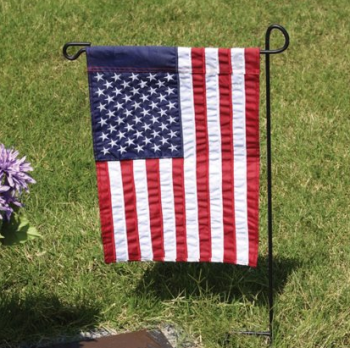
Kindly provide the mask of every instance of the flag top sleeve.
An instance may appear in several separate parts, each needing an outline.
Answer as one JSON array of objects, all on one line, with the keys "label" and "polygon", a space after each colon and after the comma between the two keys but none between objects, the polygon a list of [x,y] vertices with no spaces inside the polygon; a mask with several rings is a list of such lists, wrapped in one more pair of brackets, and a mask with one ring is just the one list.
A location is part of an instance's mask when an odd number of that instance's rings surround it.
[{"label": "flag top sleeve", "polygon": [[253,48],[199,48],[135,46],[116,47],[97,46],[87,48],[87,54],[94,153],[96,164],[101,225],[105,259],[107,263],[125,261],[222,262],[256,267],[258,254],[259,184],[259,49]]},{"label": "flag top sleeve", "polygon": [[123,72],[150,72],[152,71],[159,72],[163,71],[168,72],[176,72],[177,66],[177,54],[175,47],[143,46],[96,46],[87,48],[88,69],[99,69]]}]

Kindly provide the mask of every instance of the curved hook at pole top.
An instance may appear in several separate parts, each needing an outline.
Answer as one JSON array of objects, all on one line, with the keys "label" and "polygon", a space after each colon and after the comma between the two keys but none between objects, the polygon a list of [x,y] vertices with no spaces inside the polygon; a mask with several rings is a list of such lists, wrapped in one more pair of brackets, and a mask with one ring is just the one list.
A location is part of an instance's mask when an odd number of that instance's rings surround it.
[{"label": "curved hook at pole top", "polygon": [[69,42],[71,43],[66,43],[63,47],[63,54],[66,59],[71,60],[76,60],[82,53],[86,52],[86,48],[82,48],[77,52],[73,55],[69,55],[67,52],[68,48],[70,47],[83,46],[87,47],[91,46],[91,43],[77,42]]},{"label": "curved hook at pole top", "polygon": [[[282,26],[277,24],[274,24],[269,26],[266,32],[265,37],[265,50],[261,50],[260,53],[263,54],[276,54],[281,53],[287,49],[289,45],[289,35],[286,29]],[[271,32],[275,29],[281,31],[285,39],[285,42],[283,47],[278,49],[272,50],[270,50],[270,40]]]}]

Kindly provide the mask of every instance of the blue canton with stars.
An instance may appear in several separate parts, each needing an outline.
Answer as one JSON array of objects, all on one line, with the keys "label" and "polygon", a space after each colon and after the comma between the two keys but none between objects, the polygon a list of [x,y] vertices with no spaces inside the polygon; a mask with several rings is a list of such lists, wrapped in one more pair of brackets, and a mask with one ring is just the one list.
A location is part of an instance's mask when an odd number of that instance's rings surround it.
[{"label": "blue canton with stars", "polygon": [[90,92],[95,158],[99,161],[154,158],[166,158],[183,157],[182,132],[179,108],[179,98],[178,77],[176,73],[158,72],[112,72],[108,71],[89,72]]}]

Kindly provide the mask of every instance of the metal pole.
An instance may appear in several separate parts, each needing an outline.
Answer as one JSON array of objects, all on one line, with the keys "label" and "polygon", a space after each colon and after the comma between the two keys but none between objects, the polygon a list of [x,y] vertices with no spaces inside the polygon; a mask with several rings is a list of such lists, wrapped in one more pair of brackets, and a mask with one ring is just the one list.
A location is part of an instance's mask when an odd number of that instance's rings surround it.
[{"label": "metal pole", "polygon": [[[269,331],[270,345],[273,341],[273,329],[274,307],[273,309],[274,301],[273,276],[273,223],[272,200],[272,161],[271,138],[271,94],[270,61],[270,54],[275,54],[283,51],[289,46],[289,36],[285,29],[278,25],[271,25],[267,30],[265,38],[265,50],[266,54],[265,61],[266,85],[266,121],[267,143],[267,200],[268,210],[267,214],[268,222],[268,283],[269,281],[268,290],[269,326]],[[270,36],[273,29],[279,29],[285,35],[285,44],[281,51],[278,50],[270,51]]]},{"label": "metal pole", "polygon": [[[269,337],[269,342],[271,346],[273,342],[273,325],[274,311],[273,304],[274,306],[273,275],[273,225],[272,202],[272,161],[271,138],[271,94],[270,61],[270,55],[280,53],[287,49],[289,45],[289,36],[284,27],[275,24],[268,27],[265,37],[265,50],[261,50],[260,53],[265,55],[266,91],[266,122],[267,144],[267,200],[268,210],[267,214],[268,224],[268,297],[269,325],[269,331],[240,331],[239,333],[250,335],[263,336]],[[270,36],[273,29],[278,29],[284,35],[285,43],[283,47],[275,50],[270,50]]]},{"label": "metal pole", "polygon": [[[273,338],[273,318],[274,314],[273,307],[273,227],[272,220],[273,216],[272,211],[272,167],[271,144],[271,105],[270,82],[270,55],[266,54],[265,66],[266,74],[266,121],[267,143],[267,194],[268,202],[267,200],[268,208],[268,276],[269,280],[268,292],[269,314],[269,330],[270,344],[272,344]],[[271,32],[267,31],[266,36],[266,40],[265,45],[267,51],[270,47],[270,33]]]}]

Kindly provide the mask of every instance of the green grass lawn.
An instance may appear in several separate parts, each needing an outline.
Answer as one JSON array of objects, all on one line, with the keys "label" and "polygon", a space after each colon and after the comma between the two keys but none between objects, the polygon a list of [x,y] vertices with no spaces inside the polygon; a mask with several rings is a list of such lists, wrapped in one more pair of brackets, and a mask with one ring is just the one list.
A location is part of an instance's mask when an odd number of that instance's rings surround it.
[{"label": "green grass lawn", "polygon": [[[291,46],[284,54],[272,57],[274,220],[276,309],[274,346],[281,348],[350,347],[350,321],[349,146],[350,140],[349,59],[350,3],[346,0],[273,1],[185,0],[110,1],[76,0],[42,1],[1,0],[0,8],[0,142],[17,148],[35,167],[33,175],[37,181],[26,201],[26,212],[44,237],[22,246],[0,248],[0,341],[9,344],[26,341],[33,341],[100,327],[112,328],[120,332],[155,326],[163,322],[178,324],[205,347],[224,347],[227,332],[242,329],[267,330],[266,217],[264,86],[262,82],[261,122],[262,162],[260,264],[256,270],[228,265],[140,263],[105,265],[101,246],[96,183],[92,146],[85,55],[73,63],[62,58],[61,47],[67,41],[90,41],[95,45],[146,45],[231,47],[263,46],[265,30],[271,22],[283,24],[290,33]],[[225,347],[267,347],[262,338],[233,336]],[[273,45],[280,46],[282,39],[277,33],[273,35]]]}]

